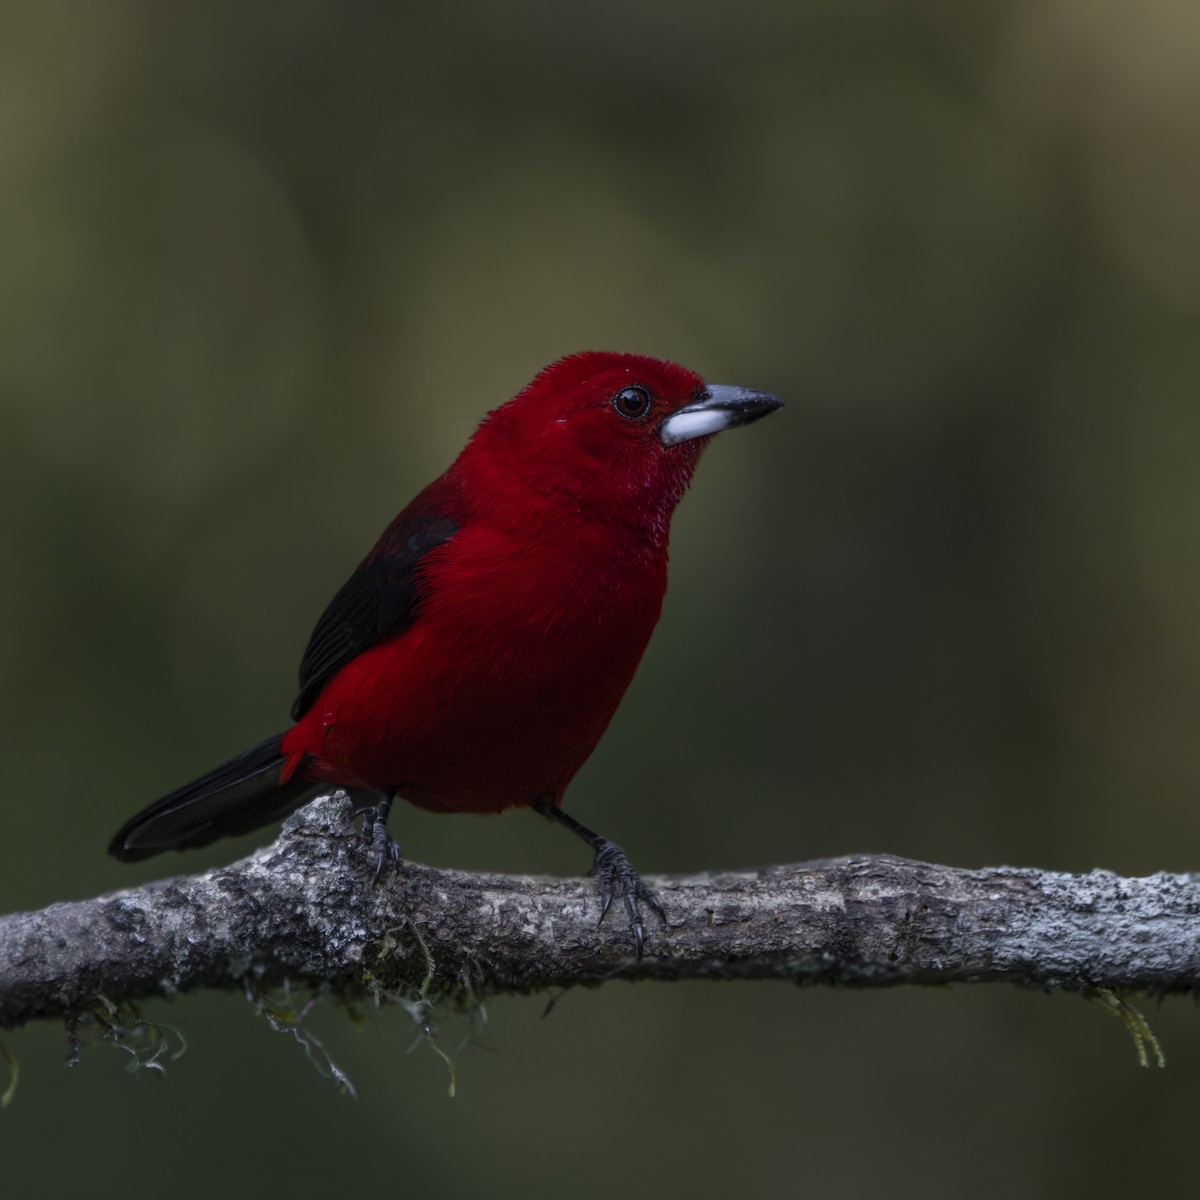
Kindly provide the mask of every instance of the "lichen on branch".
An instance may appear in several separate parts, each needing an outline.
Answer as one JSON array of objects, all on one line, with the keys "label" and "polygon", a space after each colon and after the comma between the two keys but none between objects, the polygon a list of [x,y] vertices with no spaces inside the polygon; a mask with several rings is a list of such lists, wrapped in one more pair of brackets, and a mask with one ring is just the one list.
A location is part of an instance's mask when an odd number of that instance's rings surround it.
[{"label": "lichen on branch", "polygon": [[203,988],[330,987],[348,998],[467,989],[477,996],[623,979],[783,979],[794,983],[863,986],[1003,981],[1083,992],[1195,992],[1200,990],[1200,875],[1158,874],[1134,880],[1103,871],[1075,874],[1001,867],[967,871],[875,854],[790,865],[645,878],[666,909],[666,924],[649,921],[645,956],[635,960],[629,930],[615,908],[602,924],[593,881],[466,873],[405,863],[374,886],[370,857],[353,828],[344,794],[318,799],[289,818],[275,843],[230,866],[0,919],[0,1029],[86,1010],[99,996],[116,1005]]}]

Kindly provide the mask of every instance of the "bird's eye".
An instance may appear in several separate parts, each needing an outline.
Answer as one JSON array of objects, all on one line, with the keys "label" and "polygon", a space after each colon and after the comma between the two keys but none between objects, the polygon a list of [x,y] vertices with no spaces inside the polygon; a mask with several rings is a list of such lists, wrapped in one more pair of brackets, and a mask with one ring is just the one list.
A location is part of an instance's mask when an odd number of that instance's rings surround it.
[{"label": "bird's eye", "polygon": [[639,385],[634,385],[622,389],[615,395],[612,402],[615,409],[620,415],[629,419],[641,419],[649,412],[651,404],[651,396],[647,389]]}]

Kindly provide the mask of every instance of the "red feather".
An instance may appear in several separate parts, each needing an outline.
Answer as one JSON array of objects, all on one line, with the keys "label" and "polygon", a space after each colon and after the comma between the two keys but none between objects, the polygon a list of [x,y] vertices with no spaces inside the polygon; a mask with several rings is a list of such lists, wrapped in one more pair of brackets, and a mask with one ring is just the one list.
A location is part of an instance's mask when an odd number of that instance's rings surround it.
[{"label": "red feather", "polygon": [[634,355],[583,352],[544,369],[520,394],[488,415],[454,463],[395,519],[322,615],[303,658],[294,726],[149,806],[122,827],[109,849],[123,860],[200,844],[274,820],[329,784],[380,791],[389,797],[369,827],[379,868],[389,845],[383,823],[392,794],[432,810],[494,812],[516,806],[535,806],[573,829],[595,847],[605,906],[617,878],[641,944],[636,899],[650,899],[618,849],[558,811],[564,791],[607,727],[631,679],[658,619],[666,586],[669,522],[711,433],[758,419],[779,405],[769,394],[707,385],[699,375],[671,363]]},{"label": "red feather", "polygon": [[[652,425],[624,426],[609,402],[624,382],[634,378],[672,408],[684,405],[704,389],[699,375],[643,357],[578,355],[542,372],[515,400],[491,414],[447,473],[416,502],[460,525],[459,531],[420,564],[418,616],[400,636],[365,651],[335,674],[304,718],[283,738],[282,751],[306,779],[394,791],[424,808],[447,811],[496,811],[546,798],[556,804],[609,723],[637,667],[660,613],[665,588],[669,516],[691,475],[698,449],[689,441],[673,456],[660,447]],[[411,525],[411,507],[397,521]]]}]

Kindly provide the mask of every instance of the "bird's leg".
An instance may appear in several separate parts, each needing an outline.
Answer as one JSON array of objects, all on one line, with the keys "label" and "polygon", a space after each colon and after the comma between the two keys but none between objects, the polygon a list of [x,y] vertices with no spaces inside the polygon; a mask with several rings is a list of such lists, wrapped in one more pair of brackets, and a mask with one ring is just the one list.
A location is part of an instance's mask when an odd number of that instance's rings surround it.
[{"label": "bird's leg", "polygon": [[401,857],[401,845],[391,837],[387,827],[387,821],[394,798],[394,793],[384,792],[378,804],[364,806],[354,810],[353,817],[362,816],[361,836],[373,852],[375,866],[373,881],[377,882],[386,862],[397,863]]},{"label": "bird's leg", "polygon": [[656,897],[644,884],[620,846],[587,828],[550,801],[538,799],[532,807],[540,814],[563,825],[590,845],[596,854],[590,873],[596,880],[600,891],[601,907],[600,922],[604,920],[613,899],[614,891],[619,891],[624,903],[633,933],[637,959],[642,957],[645,933],[638,901],[644,902],[666,924],[665,912]]}]

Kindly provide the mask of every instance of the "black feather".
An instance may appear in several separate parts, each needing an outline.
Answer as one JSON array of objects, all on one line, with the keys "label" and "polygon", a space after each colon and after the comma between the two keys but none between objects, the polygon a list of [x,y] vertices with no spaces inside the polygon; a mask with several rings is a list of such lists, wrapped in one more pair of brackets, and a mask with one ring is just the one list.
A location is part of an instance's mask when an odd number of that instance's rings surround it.
[{"label": "black feather", "polygon": [[[403,631],[415,618],[420,601],[417,568],[428,552],[450,540],[459,526],[440,511],[432,486],[395,519],[357,570],[335,596],[316,625],[300,666],[300,693],[291,713],[298,721],[312,705],[327,681],[343,666],[368,648]],[[329,786],[294,777],[281,784],[278,777],[285,762],[280,735],[268,739],[194,781],[166,795],[131,818],[113,838],[108,851],[122,861],[136,861],[167,850],[204,846],[222,837],[239,835],[282,818]]]},{"label": "black feather", "polygon": [[341,667],[369,648],[403,631],[414,620],[418,598],[417,568],[427,553],[448,542],[459,526],[447,517],[431,516],[424,506],[414,502],[394,521],[364,561],[334,597],[318,621],[302,659],[299,674],[299,694],[291,713],[293,720],[299,720],[313,704],[324,685]]},{"label": "black feather", "polygon": [[109,853],[123,861],[137,861],[167,850],[204,846],[222,837],[239,835],[286,816],[328,786],[294,778],[280,785],[279,772],[285,760],[277,734],[194,781],[166,795],[131,818],[116,834],[109,846]]}]

